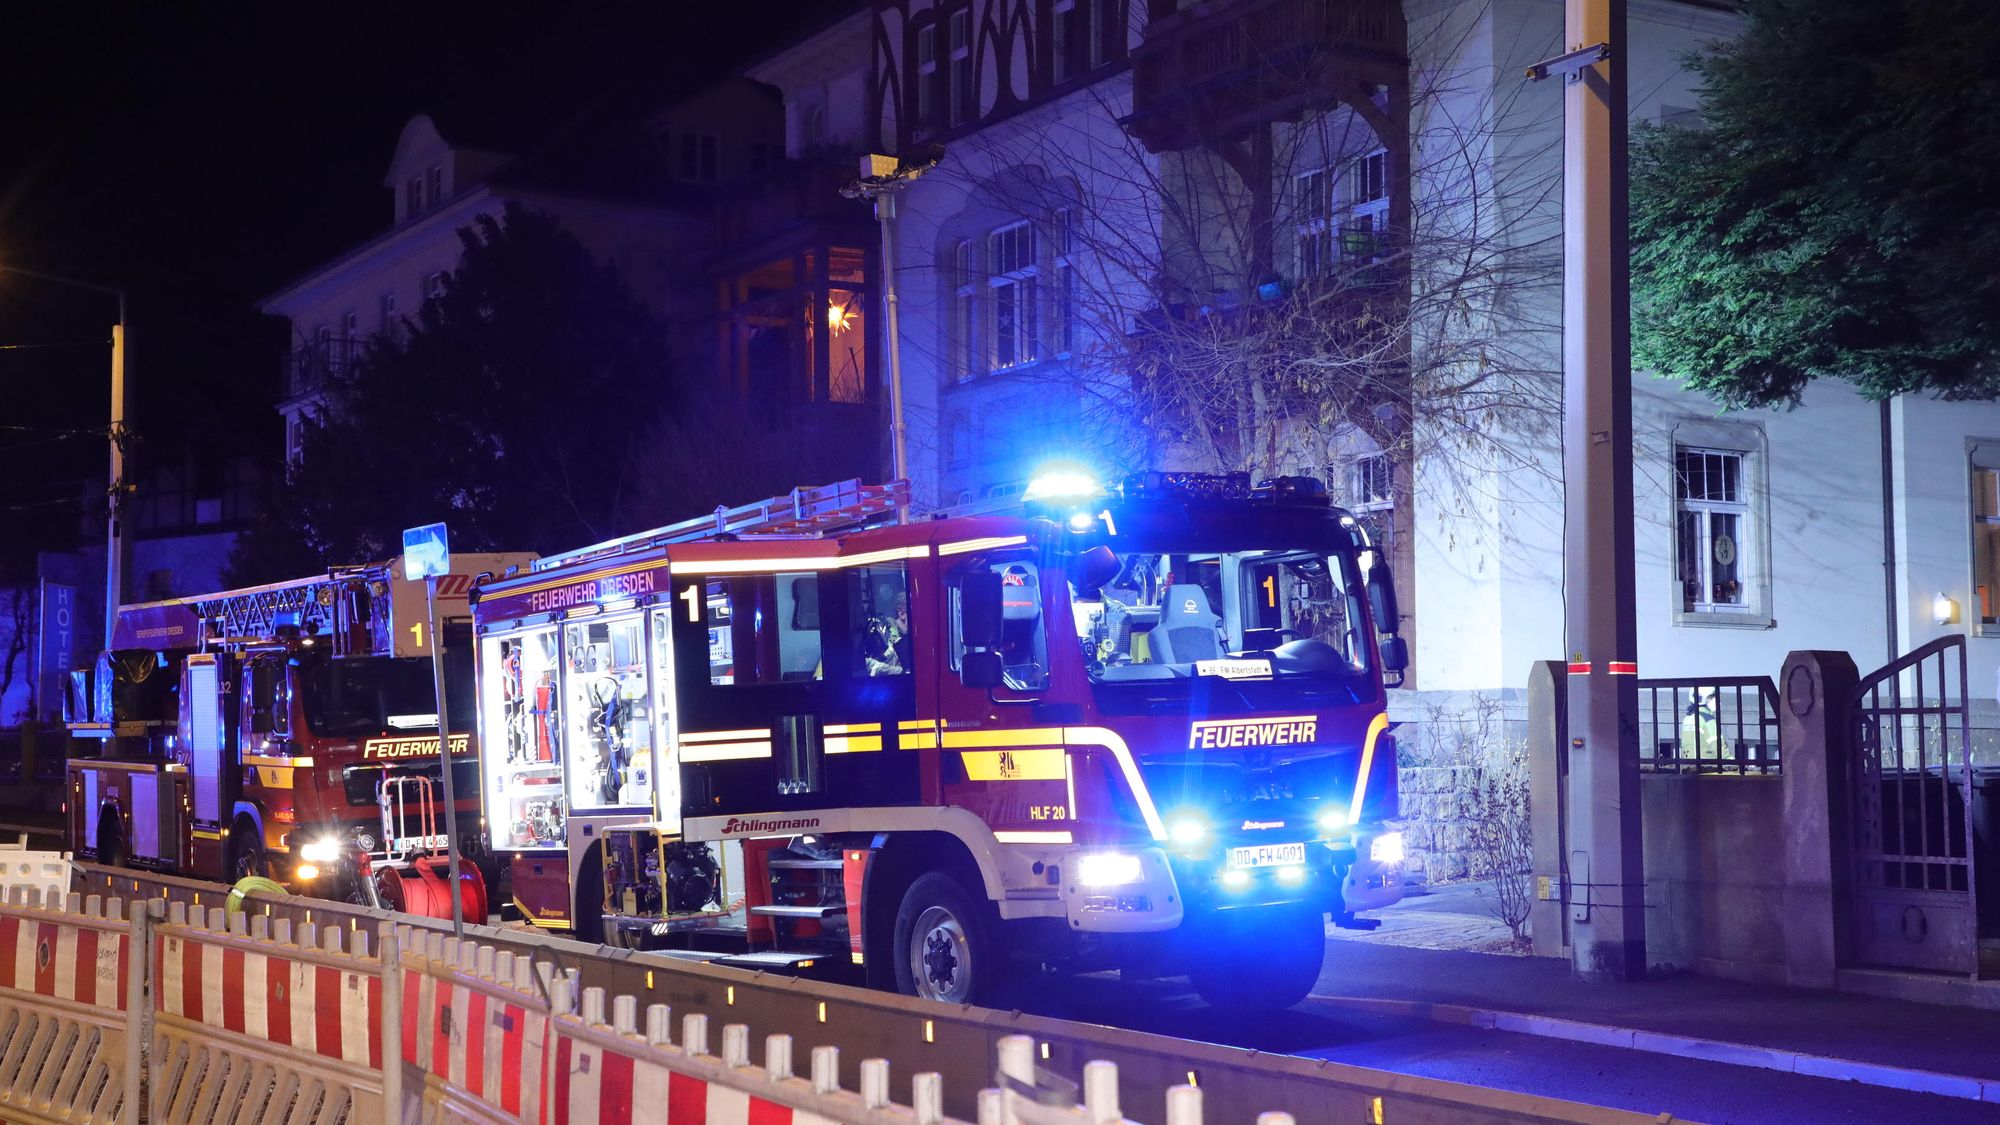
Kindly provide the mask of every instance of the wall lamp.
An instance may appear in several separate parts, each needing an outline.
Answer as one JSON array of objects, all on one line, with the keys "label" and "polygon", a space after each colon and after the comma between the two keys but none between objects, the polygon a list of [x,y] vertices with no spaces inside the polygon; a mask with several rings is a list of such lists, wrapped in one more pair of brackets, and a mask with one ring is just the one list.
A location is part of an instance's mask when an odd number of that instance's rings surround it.
[{"label": "wall lamp", "polygon": [[1960,620],[1959,605],[1954,599],[1940,592],[1934,598],[1932,604],[1932,615],[1936,624],[1941,625],[1959,624]]}]

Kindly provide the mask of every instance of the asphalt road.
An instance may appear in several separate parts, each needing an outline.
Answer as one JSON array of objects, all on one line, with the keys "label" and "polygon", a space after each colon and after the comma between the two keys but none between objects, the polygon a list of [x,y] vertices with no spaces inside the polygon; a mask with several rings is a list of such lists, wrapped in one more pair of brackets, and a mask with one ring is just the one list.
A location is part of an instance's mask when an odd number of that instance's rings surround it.
[{"label": "asphalt road", "polygon": [[[1178,980],[1128,985],[1106,975],[1063,982],[1063,986],[1040,989],[1022,1005],[1034,1013],[1261,1050],[1332,1059],[1347,1064],[1542,1095],[1716,1125],[1907,1121],[1944,1124],[2000,1122],[2000,1106],[1765,1070],[1349,1010],[1313,1000],[1279,1016],[1236,1022],[1214,1014]],[[1338,978],[1330,969],[1321,990],[1338,991]]]}]

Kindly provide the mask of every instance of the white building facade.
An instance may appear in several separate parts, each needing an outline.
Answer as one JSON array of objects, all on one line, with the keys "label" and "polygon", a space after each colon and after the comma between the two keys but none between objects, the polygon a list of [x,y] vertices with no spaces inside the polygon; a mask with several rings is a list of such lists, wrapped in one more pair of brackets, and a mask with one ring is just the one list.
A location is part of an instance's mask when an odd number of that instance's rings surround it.
[{"label": "white building facade", "polygon": [[[784,90],[794,154],[805,144],[894,153],[941,142],[946,160],[899,197],[901,352],[914,480],[920,497],[942,506],[1011,496],[1041,464],[1071,460],[1114,475],[1145,467],[1217,468],[1201,434],[1149,432],[1134,378],[1175,378],[1173,370],[1145,370],[1132,342],[1157,315],[1225,318],[1333,274],[1364,280],[1385,239],[1410,229],[1414,273],[1410,344],[1437,376],[1477,373],[1478,394],[1413,424],[1407,464],[1391,464],[1365,424],[1316,434],[1280,420],[1287,446],[1265,464],[1326,477],[1337,498],[1399,537],[1419,689],[1450,692],[1519,690],[1533,661],[1563,658],[1560,402],[1560,89],[1522,82],[1526,66],[1561,52],[1562,0],[1213,0],[879,0],[788,53],[794,64],[759,76]],[[2000,655],[2000,406],[1909,397],[1878,405],[1831,381],[1814,386],[1797,409],[1724,412],[1703,396],[1636,372],[1633,405],[1640,675],[1774,675],[1791,649],[1844,649],[1864,671],[1942,634],[1969,633],[1973,696],[1987,699]],[[1682,58],[1737,30],[1724,5],[1684,0],[1630,0],[1631,122],[1685,122],[1700,100]],[[1188,125],[1178,98],[1203,82],[1269,65],[1274,47],[1317,37],[1355,83],[1302,104],[1246,80],[1269,104],[1227,103],[1229,120]],[[1385,58],[1408,75],[1382,81]]]}]

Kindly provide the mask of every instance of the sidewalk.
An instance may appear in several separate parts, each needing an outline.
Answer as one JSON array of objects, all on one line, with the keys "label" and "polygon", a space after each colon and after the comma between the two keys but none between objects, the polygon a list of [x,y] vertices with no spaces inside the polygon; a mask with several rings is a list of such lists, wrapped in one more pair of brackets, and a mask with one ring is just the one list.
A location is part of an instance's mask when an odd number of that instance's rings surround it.
[{"label": "sidewalk", "polygon": [[[1822,1076],[2000,1103],[2000,1011],[1923,1004],[1837,992],[1750,984],[1683,974],[1625,985],[1592,985],[1573,980],[1568,961],[1471,951],[1507,939],[1507,929],[1484,912],[1484,901],[1470,885],[1446,887],[1374,914],[1385,922],[1377,932],[1335,931],[1318,993],[1309,1003],[1320,1003]],[[1397,943],[1406,935],[1427,948]],[[1455,934],[1462,948],[1442,948]]]}]

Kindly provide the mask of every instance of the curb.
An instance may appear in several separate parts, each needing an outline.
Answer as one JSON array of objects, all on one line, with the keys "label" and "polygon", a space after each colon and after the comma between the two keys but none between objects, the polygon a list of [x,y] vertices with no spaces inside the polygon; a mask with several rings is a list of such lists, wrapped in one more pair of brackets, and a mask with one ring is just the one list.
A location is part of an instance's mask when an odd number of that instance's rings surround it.
[{"label": "curb", "polygon": [[1864,1084],[1884,1088],[2000,1104],[2000,1079],[1986,1079],[1872,1063],[1769,1047],[1693,1037],[1543,1016],[1450,1004],[1365,997],[1314,995],[1308,1000],[1357,1011],[1400,1016],[1618,1048],[1643,1051]]}]

